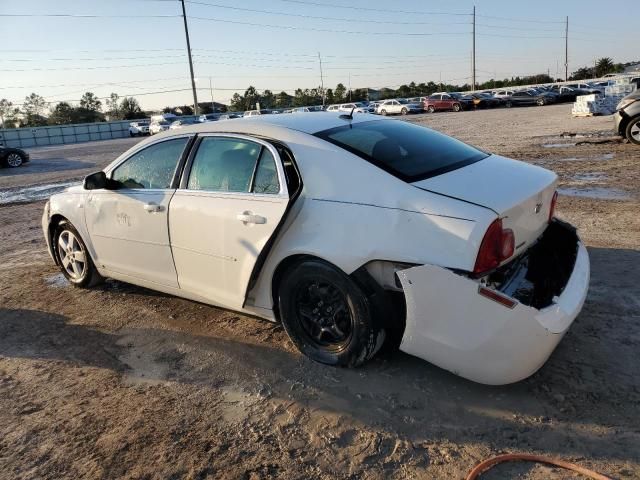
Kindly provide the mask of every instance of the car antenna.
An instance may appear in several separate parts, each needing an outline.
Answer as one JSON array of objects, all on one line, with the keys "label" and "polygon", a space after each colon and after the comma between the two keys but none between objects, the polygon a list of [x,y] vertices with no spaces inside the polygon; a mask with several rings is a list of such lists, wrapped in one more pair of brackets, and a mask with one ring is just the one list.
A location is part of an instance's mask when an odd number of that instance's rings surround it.
[{"label": "car antenna", "polygon": [[353,120],[353,114],[355,110],[356,107],[354,106],[349,114],[343,114],[338,117],[340,118],[349,120]]}]

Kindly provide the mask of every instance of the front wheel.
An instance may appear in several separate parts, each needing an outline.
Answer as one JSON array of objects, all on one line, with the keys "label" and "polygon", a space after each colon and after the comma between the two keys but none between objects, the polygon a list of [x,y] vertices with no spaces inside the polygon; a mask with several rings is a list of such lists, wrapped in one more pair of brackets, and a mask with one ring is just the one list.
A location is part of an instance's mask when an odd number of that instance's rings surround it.
[{"label": "front wheel", "polygon": [[402,108],[401,113],[401,115],[405,115],[407,114],[407,110],[406,108]]},{"label": "front wheel", "polygon": [[95,267],[85,244],[77,231],[73,225],[67,221],[63,221],[57,227],[53,238],[53,242],[57,259],[60,267],[63,274],[70,283],[77,287],[84,288],[99,284],[103,279]]},{"label": "front wheel", "polygon": [[386,116],[387,114],[386,110],[382,109],[384,110],[381,110],[381,115]]},{"label": "front wheel", "polygon": [[630,142],[640,146],[640,115],[631,119],[627,126],[625,130],[626,137]]},{"label": "front wheel", "polygon": [[545,103],[544,99],[538,99],[536,102],[537,105],[540,106],[544,106],[545,104]]},{"label": "front wheel", "polygon": [[510,101],[506,101],[505,103],[505,107],[510,108],[513,106],[512,102]]},{"label": "front wheel", "polygon": [[13,152],[6,157],[6,162],[8,166],[14,168],[19,167],[24,163],[24,159],[23,158],[19,153]]},{"label": "front wheel", "polygon": [[278,305],[282,323],[291,340],[301,352],[317,362],[339,366],[358,366],[373,357],[383,343],[385,336],[385,331],[377,325],[373,317],[369,300],[358,285],[348,276],[330,264],[317,260],[306,260],[292,267],[284,274],[278,290]]},{"label": "front wheel", "polygon": [[453,110],[454,112],[458,112],[462,109],[461,108],[460,104],[457,104],[457,103],[453,105]]},{"label": "front wheel", "polygon": [[435,108],[432,104],[431,106],[428,106],[427,110],[429,113],[433,113],[435,112]]}]

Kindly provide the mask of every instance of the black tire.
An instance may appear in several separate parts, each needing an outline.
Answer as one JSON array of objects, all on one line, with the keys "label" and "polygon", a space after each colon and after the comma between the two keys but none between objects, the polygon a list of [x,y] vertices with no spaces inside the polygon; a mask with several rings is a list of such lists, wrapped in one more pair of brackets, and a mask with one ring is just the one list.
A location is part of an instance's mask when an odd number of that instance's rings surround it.
[{"label": "black tire", "polygon": [[406,108],[402,108],[401,111],[401,115],[406,115],[407,113],[408,112]]},{"label": "black tire", "polygon": [[435,111],[435,107],[432,105],[431,105],[427,107],[427,111],[430,113],[434,113]]},{"label": "black tire", "polygon": [[135,137],[136,135],[136,134],[132,132],[128,132],[130,133],[130,137]]},{"label": "black tire", "polygon": [[361,365],[374,356],[384,342],[385,332],[373,317],[370,301],[359,286],[348,276],[330,264],[317,260],[305,260],[291,267],[284,274],[278,288],[278,304],[281,321],[291,340],[301,352],[313,360],[324,364],[349,367]]},{"label": "black tire", "polygon": [[506,101],[505,103],[505,107],[507,108],[511,108],[513,105],[511,101]]},{"label": "black tire", "polygon": [[9,152],[5,158],[4,162],[7,166],[11,168],[15,168],[19,167],[23,165],[25,161],[25,159],[23,155],[17,152]]},{"label": "black tire", "polygon": [[640,114],[638,116],[631,118],[627,125],[625,129],[625,135],[628,140],[633,144],[640,145]]},{"label": "black tire", "polygon": [[380,113],[381,113],[382,116],[386,116],[387,114],[386,110],[384,109],[382,109]]},{"label": "black tire", "polygon": [[539,106],[544,106],[545,104],[545,100],[541,98],[541,99],[536,100],[536,104]]},{"label": "black tire", "polygon": [[461,108],[460,104],[456,103],[452,105],[454,106],[452,107],[454,112],[458,112],[462,109]]},{"label": "black tire", "polygon": [[[86,288],[94,286],[102,282],[104,279],[98,272],[94,264],[86,246],[80,235],[72,224],[67,221],[62,221],[57,226],[54,233],[52,241],[52,245],[57,261],[64,276],[73,286],[81,288]],[[71,233],[75,239],[83,254],[84,261],[77,261],[77,263],[82,264],[80,275],[76,275],[70,272],[64,263],[65,259],[65,251],[60,242],[60,237],[69,238],[66,233]],[[71,253],[69,249],[66,253]]]}]

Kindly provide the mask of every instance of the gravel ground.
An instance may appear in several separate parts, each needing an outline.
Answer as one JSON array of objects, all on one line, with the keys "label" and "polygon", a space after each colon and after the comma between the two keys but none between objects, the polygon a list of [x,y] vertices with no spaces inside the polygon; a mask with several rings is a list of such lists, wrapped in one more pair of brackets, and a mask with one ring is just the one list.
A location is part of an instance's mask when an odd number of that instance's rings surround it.
[{"label": "gravel ground", "polygon": [[[502,452],[538,453],[573,461],[619,479],[640,478],[640,287],[639,148],[613,139],[611,117],[571,118],[568,105],[425,115],[410,118],[484,148],[556,170],[567,193],[580,196],[560,196],[558,215],[578,226],[592,260],[592,282],[585,308],[546,365],[529,379],[510,386],[489,387],[471,383],[403,353],[384,354],[358,370],[337,369],[315,364],[298,354],[278,325],[113,281],[88,291],[70,288],[47,257],[39,223],[43,202],[22,198],[18,204],[10,200],[20,189],[76,179],[103,166],[136,142],[129,139],[32,149],[32,163],[18,170],[0,170],[0,274],[4,284],[0,292],[0,479],[64,478],[189,479],[460,479],[481,459]],[[543,466],[516,464],[497,467],[482,478],[554,479],[579,477]]]}]

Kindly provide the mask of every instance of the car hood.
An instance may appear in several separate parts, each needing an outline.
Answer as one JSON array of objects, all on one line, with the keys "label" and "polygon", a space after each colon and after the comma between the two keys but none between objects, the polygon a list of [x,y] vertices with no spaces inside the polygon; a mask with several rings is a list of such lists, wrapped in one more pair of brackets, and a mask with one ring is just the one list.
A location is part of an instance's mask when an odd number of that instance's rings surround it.
[{"label": "car hood", "polygon": [[513,229],[516,237],[516,245],[520,248],[535,241],[547,226],[551,202],[557,185],[557,175],[551,171],[526,163],[491,154],[489,157],[462,168],[440,175],[413,183],[418,188],[455,198],[491,209],[502,219],[505,227]]}]

